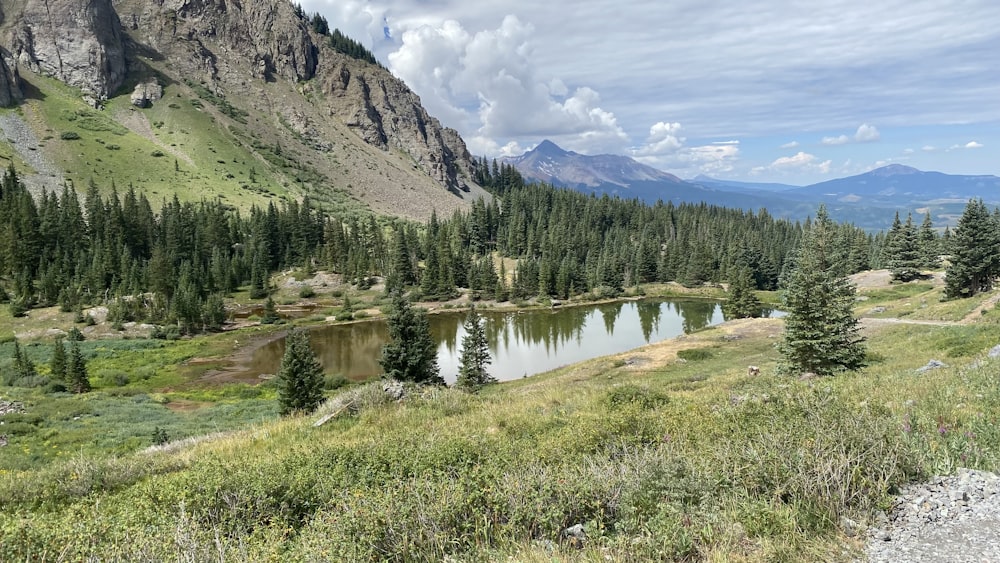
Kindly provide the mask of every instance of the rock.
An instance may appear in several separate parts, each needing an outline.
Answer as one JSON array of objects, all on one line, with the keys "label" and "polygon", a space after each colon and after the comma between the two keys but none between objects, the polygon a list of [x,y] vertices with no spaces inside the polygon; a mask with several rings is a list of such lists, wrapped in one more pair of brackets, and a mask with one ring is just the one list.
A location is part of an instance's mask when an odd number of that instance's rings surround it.
[{"label": "rock", "polygon": [[998,345],[994,347],[988,352],[988,357],[992,358],[996,358],[1000,357],[1000,345]]},{"label": "rock", "polygon": [[383,383],[382,388],[383,392],[391,399],[397,401],[402,400],[405,396],[405,388],[402,382],[394,380],[388,380]]},{"label": "rock", "polygon": [[759,376],[760,374],[760,369],[758,366],[750,365],[747,369],[747,375],[752,377],[755,376]]},{"label": "rock", "polygon": [[16,72],[7,61],[7,54],[4,50],[0,49],[0,107],[8,107],[23,99],[23,95],[20,89],[19,78]]},{"label": "rock", "polygon": [[20,414],[25,412],[23,403],[16,401],[11,402],[0,399],[0,416],[8,414]]},{"label": "rock", "polygon": [[577,548],[582,548],[587,539],[587,535],[582,524],[576,524],[563,530],[561,535],[567,542],[570,545]]},{"label": "rock", "polygon": [[152,81],[138,84],[135,88],[130,98],[133,106],[141,108],[147,108],[152,106],[154,102],[162,98],[163,92],[162,86],[154,80]]},{"label": "rock", "polygon": [[105,100],[120,87],[126,74],[125,41],[120,20],[110,0],[27,0],[23,9],[14,20],[9,37],[3,38],[18,62],[34,72],[55,78],[77,88],[99,100]]},{"label": "rock", "polygon": [[922,373],[933,369],[937,369],[947,367],[947,364],[935,359],[931,359],[926,365],[921,367],[916,370],[917,373]]},{"label": "rock", "polygon": [[858,523],[851,519],[843,515],[840,520],[840,525],[845,534],[849,537],[855,537],[858,533],[860,527]]}]

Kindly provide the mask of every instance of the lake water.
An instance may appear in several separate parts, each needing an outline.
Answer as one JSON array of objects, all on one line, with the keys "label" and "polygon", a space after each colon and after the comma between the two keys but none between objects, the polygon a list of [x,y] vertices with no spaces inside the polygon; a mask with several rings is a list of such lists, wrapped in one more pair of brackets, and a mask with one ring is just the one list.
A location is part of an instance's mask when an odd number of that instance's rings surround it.
[{"label": "lake water", "polygon": [[[599,356],[619,353],[723,322],[720,304],[708,301],[639,300],[606,304],[517,312],[479,311],[484,319],[493,360],[487,370],[501,381],[520,378]],[[347,324],[331,325],[311,329],[311,344],[326,372],[358,381],[382,374],[378,359],[388,337],[385,323],[381,319]],[[438,359],[442,376],[451,384],[456,378],[466,312],[444,312],[430,315],[430,328],[438,349]],[[284,340],[280,339],[267,344],[253,353],[252,368],[256,373],[277,373],[284,350]]]}]

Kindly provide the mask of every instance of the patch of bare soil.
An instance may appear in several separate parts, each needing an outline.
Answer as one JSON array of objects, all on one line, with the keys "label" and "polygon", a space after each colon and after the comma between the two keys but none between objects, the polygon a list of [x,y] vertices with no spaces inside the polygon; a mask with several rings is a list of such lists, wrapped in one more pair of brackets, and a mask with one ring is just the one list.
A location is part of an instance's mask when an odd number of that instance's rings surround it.
[{"label": "patch of bare soil", "polygon": [[710,337],[697,333],[690,335],[684,335],[652,344],[621,354],[615,357],[626,362],[626,369],[643,371],[675,361],[680,350],[691,349],[715,345],[719,339],[718,331],[722,331],[724,340],[736,341],[746,338],[776,338],[780,336],[784,325],[780,319],[759,318],[761,319],[741,319],[729,321],[717,326]]}]

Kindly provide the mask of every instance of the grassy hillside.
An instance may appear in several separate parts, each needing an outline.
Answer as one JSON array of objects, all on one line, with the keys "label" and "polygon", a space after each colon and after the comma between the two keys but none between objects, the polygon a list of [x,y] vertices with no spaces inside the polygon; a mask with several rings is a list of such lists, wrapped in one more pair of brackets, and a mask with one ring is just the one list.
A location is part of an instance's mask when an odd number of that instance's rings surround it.
[{"label": "grassy hillside", "polygon": [[[888,506],[888,495],[900,484],[964,466],[995,470],[1000,466],[1000,388],[996,361],[985,354],[996,343],[1000,318],[993,296],[942,304],[937,283],[866,288],[857,310],[863,315],[911,311],[893,321],[867,320],[871,366],[859,373],[804,381],[775,375],[781,320],[741,320],[613,357],[601,358],[470,395],[451,389],[411,389],[403,401],[390,402],[376,385],[347,389],[325,409],[339,413],[330,424],[314,428],[315,416],[251,424],[239,430],[121,456],[106,451],[115,438],[94,432],[97,445],[30,471],[0,469],[0,537],[11,560],[81,560],[95,553],[106,559],[349,561],[386,560],[636,560],[701,559],[713,561],[853,560],[860,544],[841,530],[841,516],[864,521]],[[207,420],[238,420],[234,410],[246,408],[244,423],[269,414],[267,387],[235,386],[231,394],[213,398],[204,388],[186,399],[230,411],[204,414]],[[165,347],[182,356],[207,354],[184,347],[204,345],[221,353],[235,335]],[[135,394],[132,416],[154,417],[149,402]],[[62,416],[68,429],[75,414],[89,399],[75,399]],[[587,539],[566,536],[565,528],[581,523]],[[948,367],[917,373],[929,359],[942,360]],[[134,357],[124,344],[115,352],[120,362]],[[100,394],[94,394],[91,413],[102,412]],[[760,366],[762,376],[748,377],[747,364]],[[165,379],[156,384],[176,388],[182,381]],[[921,323],[901,324],[909,315]]]}]

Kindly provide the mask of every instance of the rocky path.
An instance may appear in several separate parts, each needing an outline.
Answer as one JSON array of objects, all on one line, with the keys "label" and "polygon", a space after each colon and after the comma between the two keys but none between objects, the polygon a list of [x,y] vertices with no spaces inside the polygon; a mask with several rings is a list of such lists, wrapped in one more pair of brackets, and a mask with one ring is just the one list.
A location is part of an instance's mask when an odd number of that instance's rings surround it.
[{"label": "rocky path", "polygon": [[947,563],[1000,562],[1000,475],[967,469],[960,469],[954,476],[932,478],[931,482],[907,486],[898,498],[892,511],[877,526],[870,529],[866,552],[867,560],[873,563],[905,562],[916,563]]},{"label": "rocky path", "polygon": [[25,121],[17,114],[12,112],[0,113],[0,128],[17,153],[35,172],[34,174],[23,174],[21,178],[25,185],[34,192],[40,193],[43,188],[51,192],[57,192],[61,190],[63,179],[61,170],[45,157],[39,149],[39,142],[34,133]]}]

